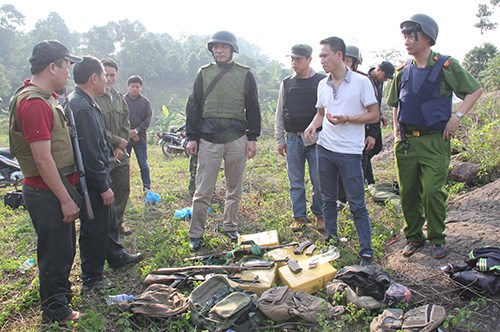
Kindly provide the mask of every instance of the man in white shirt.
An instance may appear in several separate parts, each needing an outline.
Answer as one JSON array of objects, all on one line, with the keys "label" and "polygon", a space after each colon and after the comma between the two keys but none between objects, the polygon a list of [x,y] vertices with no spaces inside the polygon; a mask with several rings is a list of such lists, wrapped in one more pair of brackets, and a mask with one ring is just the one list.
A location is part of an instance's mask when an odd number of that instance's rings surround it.
[{"label": "man in white shirt", "polygon": [[344,41],[337,37],[330,37],[321,41],[322,48],[320,54],[321,63],[328,77],[319,82],[318,89],[317,114],[304,132],[305,139],[312,141],[317,129],[322,126],[317,143],[318,164],[323,202],[323,215],[325,220],[327,232],[326,240],[337,241],[337,212],[338,180],[339,175],[344,185],[347,198],[360,241],[360,247],[361,265],[372,265],[373,250],[371,244],[371,226],[364,198],[364,186],[362,166],[362,154],[365,139],[364,124],[375,122],[379,116],[378,105],[372,85],[367,77],[353,73],[344,63],[346,48]]}]

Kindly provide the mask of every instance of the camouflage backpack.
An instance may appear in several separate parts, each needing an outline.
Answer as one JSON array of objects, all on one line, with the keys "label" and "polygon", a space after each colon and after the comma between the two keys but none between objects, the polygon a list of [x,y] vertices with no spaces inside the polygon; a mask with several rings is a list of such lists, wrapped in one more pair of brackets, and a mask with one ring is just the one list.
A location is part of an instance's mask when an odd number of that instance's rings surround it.
[{"label": "camouflage backpack", "polygon": [[189,303],[189,307],[191,314],[190,318],[192,323],[198,327],[211,331],[225,331],[229,329],[236,331],[250,331],[255,328],[259,321],[259,317],[256,313],[257,305],[257,298],[256,294],[244,292],[242,288],[236,283],[228,279],[222,275],[215,275],[201,284],[193,290]]},{"label": "camouflage backpack", "polygon": [[327,319],[330,319],[344,312],[343,307],[334,307],[324,299],[311,295],[304,291],[293,292],[286,286],[272,288],[266,291],[260,296],[258,304],[259,310],[270,319],[276,322],[286,321],[296,317],[299,317],[309,322],[314,323],[318,322],[318,315],[321,315]]},{"label": "camouflage backpack", "polygon": [[413,308],[403,315],[403,310],[391,308],[389,309],[385,309],[382,314],[374,318],[370,326],[370,332],[394,332],[398,331],[409,332],[430,332],[435,330],[442,324],[446,317],[446,313],[444,308],[440,306],[431,304]]}]

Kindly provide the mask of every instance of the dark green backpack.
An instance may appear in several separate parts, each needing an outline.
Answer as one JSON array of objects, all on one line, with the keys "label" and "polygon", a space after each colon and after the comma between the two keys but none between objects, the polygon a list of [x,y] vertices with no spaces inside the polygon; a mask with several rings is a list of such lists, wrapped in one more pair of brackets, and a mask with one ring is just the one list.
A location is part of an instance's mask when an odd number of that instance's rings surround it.
[{"label": "dark green backpack", "polygon": [[206,329],[210,331],[225,331],[229,329],[237,331],[251,331],[258,323],[260,317],[256,314],[257,306],[257,296],[252,293],[244,292],[242,288],[236,283],[229,280],[223,275],[216,275],[205,281],[192,291],[189,305],[191,322],[199,328]]}]

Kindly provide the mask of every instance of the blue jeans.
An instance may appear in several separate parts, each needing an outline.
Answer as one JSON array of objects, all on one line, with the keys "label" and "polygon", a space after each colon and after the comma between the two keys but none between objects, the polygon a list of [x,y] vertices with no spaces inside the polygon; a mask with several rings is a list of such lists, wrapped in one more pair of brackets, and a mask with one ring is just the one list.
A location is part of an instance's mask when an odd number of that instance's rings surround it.
[{"label": "blue jeans", "polygon": [[312,145],[306,147],[300,135],[293,133],[286,133],[286,155],[288,176],[290,185],[290,195],[292,204],[293,214],[294,218],[306,218],[307,215],[306,208],[305,171],[305,162],[307,161],[309,167],[310,179],[313,187],[311,210],[315,216],[323,216],[322,209],[323,202],[321,197],[321,193],[317,163],[316,144]]},{"label": "blue jeans", "polygon": [[150,189],[151,185],[150,174],[149,166],[147,160],[147,144],[140,144],[140,143],[132,145],[130,143],[127,147],[127,151],[130,156],[133,147],[140,169],[141,177],[143,185],[143,188]]},{"label": "blue jeans", "polygon": [[360,256],[373,256],[373,250],[371,244],[371,225],[367,209],[366,208],[364,194],[364,184],[362,166],[362,154],[345,154],[332,152],[319,145],[317,147],[319,175],[320,173],[321,190],[323,201],[323,215],[325,220],[327,232],[329,237],[337,238],[337,206],[336,202],[338,193],[338,176],[342,179],[344,187],[360,242]]}]

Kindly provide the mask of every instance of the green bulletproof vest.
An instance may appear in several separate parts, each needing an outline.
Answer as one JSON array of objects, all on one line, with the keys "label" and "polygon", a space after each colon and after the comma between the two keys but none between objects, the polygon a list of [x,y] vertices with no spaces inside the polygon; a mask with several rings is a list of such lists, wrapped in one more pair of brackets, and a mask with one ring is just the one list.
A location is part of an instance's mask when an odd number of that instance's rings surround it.
[{"label": "green bulletproof vest", "polygon": [[[230,119],[245,120],[245,106],[244,89],[246,77],[250,69],[240,64],[235,64],[220,80],[206,98],[203,108],[202,118],[225,118]],[[202,68],[203,90],[205,91],[213,80],[222,69],[213,63]]]},{"label": "green bulletproof vest", "polygon": [[23,134],[22,129],[16,119],[17,108],[22,100],[29,99],[39,98],[45,101],[51,107],[54,117],[53,127],[51,133],[51,154],[55,162],[58,169],[65,175],[72,173],[76,170],[74,160],[73,150],[66,117],[63,109],[51,94],[33,85],[18,89],[10,101],[9,110],[10,114],[9,127],[9,137],[11,154],[17,158],[23,173],[24,177],[34,177],[40,175],[32,154],[31,149]]}]

